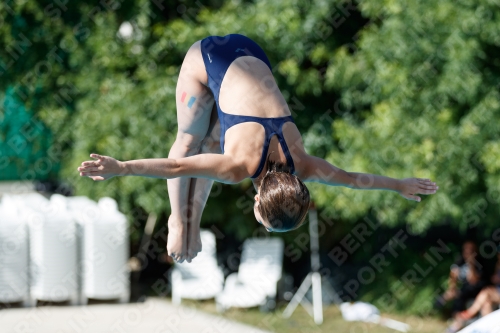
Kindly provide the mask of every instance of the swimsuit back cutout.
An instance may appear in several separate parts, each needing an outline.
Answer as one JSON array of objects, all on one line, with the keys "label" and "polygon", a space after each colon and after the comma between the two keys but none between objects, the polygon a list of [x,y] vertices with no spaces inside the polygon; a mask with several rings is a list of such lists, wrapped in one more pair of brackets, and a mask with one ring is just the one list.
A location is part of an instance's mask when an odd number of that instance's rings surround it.
[{"label": "swimsuit back cutout", "polygon": [[295,170],[293,161],[282,132],[283,124],[290,121],[293,122],[292,116],[269,118],[228,114],[222,111],[219,104],[219,96],[221,85],[227,70],[233,61],[238,58],[244,56],[252,56],[261,60],[271,69],[270,63],[266,55],[259,45],[249,38],[239,34],[232,34],[224,36],[211,36],[207,37],[201,41],[201,50],[208,78],[208,86],[213,94],[217,109],[221,127],[221,134],[220,143],[222,152],[224,152],[225,134],[228,129],[235,125],[246,122],[255,122],[261,124],[265,130],[265,139],[260,162],[257,171],[250,178],[256,178],[261,172],[264,167],[271,138],[276,135],[286,157],[287,163],[293,175]]}]

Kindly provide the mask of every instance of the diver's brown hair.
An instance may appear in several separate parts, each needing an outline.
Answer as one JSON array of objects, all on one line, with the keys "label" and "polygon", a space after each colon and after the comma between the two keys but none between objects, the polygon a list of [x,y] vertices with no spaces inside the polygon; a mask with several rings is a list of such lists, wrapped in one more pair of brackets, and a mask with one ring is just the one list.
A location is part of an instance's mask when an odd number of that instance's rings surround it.
[{"label": "diver's brown hair", "polygon": [[260,183],[259,190],[259,201],[258,210],[261,216],[268,221],[273,231],[286,231],[295,229],[301,226],[305,219],[310,203],[310,197],[308,189],[302,181],[296,176],[290,173],[290,169],[286,164],[279,162],[267,160],[267,171]]}]

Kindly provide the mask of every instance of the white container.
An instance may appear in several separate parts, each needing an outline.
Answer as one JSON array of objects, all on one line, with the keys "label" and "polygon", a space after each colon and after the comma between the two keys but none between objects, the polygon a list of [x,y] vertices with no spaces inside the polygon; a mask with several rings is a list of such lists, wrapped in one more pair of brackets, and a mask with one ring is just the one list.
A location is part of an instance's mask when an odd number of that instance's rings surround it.
[{"label": "white container", "polygon": [[110,198],[102,198],[97,205],[93,206],[81,198],[78,203],[74,203],[75,211],[80,211],[79,223],[82,228],[82,300],[84,304],[88,298],[97,299],[117,299],[123,303],[128,302],[130,297],[130,274],[128,266],[129,248],[127,221],[125,216],[119,212],[115,201]]},{"label": "white container", "polygon": [[79,275],[77,261],[77,233],[75,219],[66,207],[65,197],[58,195],[53,195],[48,205],[29,208],[27,214],[30,237],[30,248],[31,296],[33,301],[40,300],[57,302],[68,301],[73,305],[79,304]]},{"label": "white container", "polygon": [[23,302],[25,307],[31,305],[29,291],[29,251],[27,225],[20,215],[17,205],[12,204],[12,201],[4,200],[0,204],[0,303],[6,303]]}]

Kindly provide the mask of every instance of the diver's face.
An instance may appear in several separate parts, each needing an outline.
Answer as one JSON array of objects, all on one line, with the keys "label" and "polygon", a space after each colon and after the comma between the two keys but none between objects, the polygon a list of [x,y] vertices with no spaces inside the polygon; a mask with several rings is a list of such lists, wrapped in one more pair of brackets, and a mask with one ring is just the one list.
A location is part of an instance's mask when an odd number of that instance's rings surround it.
[{"label": "diver's face", "polygon": [[258,223],[262,224],[266,229],[269,232],[273,230],[269,227],[268,226],[267,221],[264,221],[257,208],[259,203],[259,198],[258,193],[255,197],[254,210],[254,215]]}]

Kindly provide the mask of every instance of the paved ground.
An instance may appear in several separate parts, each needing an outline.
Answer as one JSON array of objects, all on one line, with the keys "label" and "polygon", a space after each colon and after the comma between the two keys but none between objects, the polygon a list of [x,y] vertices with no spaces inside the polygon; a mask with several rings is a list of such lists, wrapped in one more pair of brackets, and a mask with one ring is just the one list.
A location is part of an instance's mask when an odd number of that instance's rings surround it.
[{"label": "paved ground", "polygon": [[7,333],[153,333],[267,333],[262,330],[228,320],[221,317],[210,315],[187,307],[175,306],[166,300],[150,298],[146,302],[129,304],[103,304],[84,306],[49,306],[0,310],[0,333]]}]

